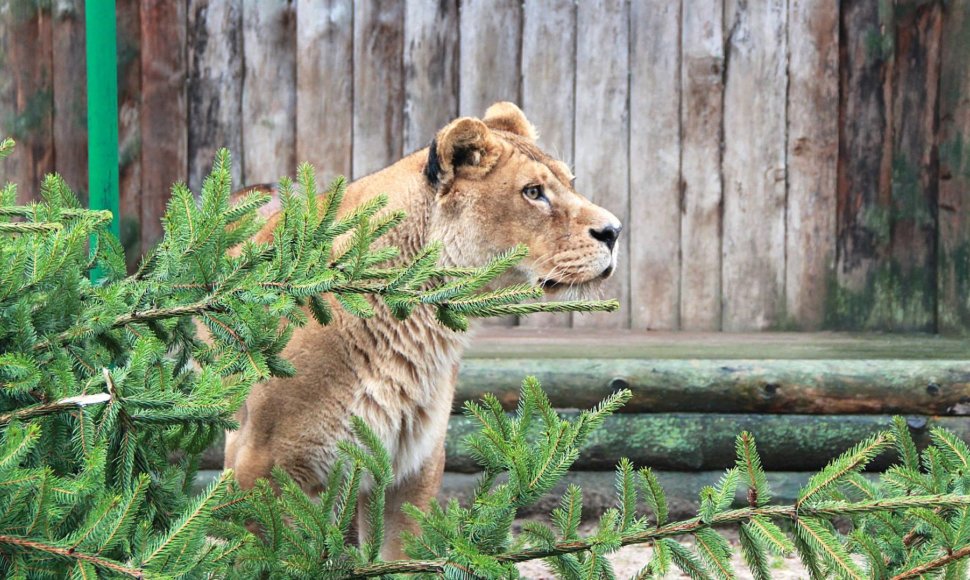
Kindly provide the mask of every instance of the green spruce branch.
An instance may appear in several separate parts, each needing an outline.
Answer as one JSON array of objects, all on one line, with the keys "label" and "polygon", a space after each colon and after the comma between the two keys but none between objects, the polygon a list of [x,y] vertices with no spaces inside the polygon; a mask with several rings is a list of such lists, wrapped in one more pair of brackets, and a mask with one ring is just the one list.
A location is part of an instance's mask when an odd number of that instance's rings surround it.
[{"label": "green spruce branch", "polygon": [[[880,433],[849,449],[810,479],[793,505],[770,505],[771,494],[753,435],[744,432],[737,437],[737,462],[718,483],[702,490],[698,516],[669,523],[665,493],[649,469],[635,470],[628,460],[619,462],[616,477],[616,507],[601,516],[598,530],[583,538],[578,533],[582,510],[582,491],[572,485],[546,523],[529,522],[518,537],[510,531],[518,509],[534,502],[550,490],[571,466],[589,433],[629,397],[629,392],[620,392],[572,421],[558,416],[534,379],[525,380],[516,413],[506,414],[493,396],[466,406],[466,414],[481,426],[465,443],[482,466],[481,482],[469,506],[432,504],[427,511],[406,508],[421,528],[418,535],[406,535],[407,561],[383,562],[363,557],[355,548],[324,541],[342,533],[330,519],[332,500],[322,499],[323,509],[313,515],[318,526],[299,526],[285,541],[242,549],[236,560],[241,569],[287,576],[286,568],[306,554],[314,555],[302,567],[322,571],[330,578],[358,578],[421,574],[482,578],[515,576],[515,563],[543,559],[560,579],[614,578],[607,555],[625,545],[652,544],[655,554],[638,577],[662,577],[675,566],[692,578],[734,578],[730,547],[720,531],[735,526],[739,531],[744,559],[756,578],[771,578],[770,557],[798,552],[813,578],[914,578],[939,569],[954,579],[964,577],[970,553],[970,498],[965,460],[970,461],[970,451],[964,443],[945,431],[934,432],[934,445],[918,455],[908,432],[899,429],[902,419],[895,420],[896,429]],[[914,453],[912,481],[921,483],[899,487],[896,467],[888,471],[880,484],[873,485],[858,475],[877,455],[895,449]],[[260,513],[295,518],[306,508],[269,493],[259,497],[262,508],[244,512],[244,520],[270,526]],[[344,458],[365,471],[383,469],[373,457],[367,467],[359,454]],[[916,523],[922,546],[905,546],[901,538]],[[738,489],[748,498],[749,506],[736,509],[731,505]],[[830,522],[848,519],[854,532],[841,534]],[[330,487],[337,490],[349,476],[340,473]],[[696,539],[694,550],[676,541],[689,537]],[[277,473],[278,486],[288,485],[285,474]],[[641,502],[648,506],[649,512],[637,512]],[[367,428],[358,424],[359,439]]]}]

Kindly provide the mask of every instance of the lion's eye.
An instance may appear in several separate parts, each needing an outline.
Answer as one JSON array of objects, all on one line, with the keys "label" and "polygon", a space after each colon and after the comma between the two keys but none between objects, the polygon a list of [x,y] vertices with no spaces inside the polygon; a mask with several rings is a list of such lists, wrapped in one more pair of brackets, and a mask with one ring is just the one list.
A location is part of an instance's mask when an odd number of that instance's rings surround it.
[{"label": "lion's eye", "polygon": [[525,187],[522,191],[523,196],[530,200],[537,201],[546,199],[543,189],[542,185],[532,185]]}]

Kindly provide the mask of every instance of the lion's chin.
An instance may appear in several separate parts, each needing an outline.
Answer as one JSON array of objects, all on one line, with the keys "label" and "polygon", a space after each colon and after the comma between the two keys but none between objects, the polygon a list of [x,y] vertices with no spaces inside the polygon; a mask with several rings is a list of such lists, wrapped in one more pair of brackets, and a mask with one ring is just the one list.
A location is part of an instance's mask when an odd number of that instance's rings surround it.
[{"label": "lion's chin", "polygon": [[542,279],[537,282],[542,287],[545,295],[560,300],[583,300],[596,299],[599,295],[602,282],[606,277],[602,276],[582,281],[569,281],[549,279]]}]

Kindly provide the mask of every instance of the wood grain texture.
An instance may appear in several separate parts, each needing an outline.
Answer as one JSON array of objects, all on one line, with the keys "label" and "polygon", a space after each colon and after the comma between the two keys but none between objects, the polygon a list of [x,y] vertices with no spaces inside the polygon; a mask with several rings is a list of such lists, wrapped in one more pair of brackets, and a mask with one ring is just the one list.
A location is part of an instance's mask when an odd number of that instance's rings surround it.
[{"label": "wood grain texture", "polygon": [[[630,226],[629,197],[630,130],[629,117],[629,4],[622,0],[598,0],[579,3],[577,17],[577,84],[576,105],[576,175],[583,180],[578,190],[594,202],[614,213],[623,224]],[[631,303],[630,284],[630,235],[620,235],[616,245],[619,257],[617,272],[603,284],[602,295],[619,300],[621,307],[620,312],[604,314],[578,314],[573,317],[574,327],[602,327],[629,328]]]},{"label": "wood grain texture", "polygon": [[189,81],[187,91],[188,113],[188,135],[187,140],[188,184],[193,191],[198,192],[213,163],[217,150],[227,147],[233,155],[232,178],[235,185],[242,187],[243,163],[242,132],[243,121],[242,108],[243,81],[242,0],[188,0],[187,56]]},{"label": "wood grain texture", "polygon": [[[459,64],[460,76],[459,99],[459,114],[463,116],[482,117],[489,106],[498,101],[512,101],[518,103],[521,97],[521,84],[522,2],[518,0],[462,0],[460,11],[460,33]],[[513,326],[518,323],[514,316],[482,320],[484,326]]]},{"label": "wood grain texture", "polygon": [[1,26],[5,28],[6,44],[3,76],[10,77],[6,98],[10,99],[3,129],[5,136],[13,137],[17,144],[13,154],[5,160],[6,179],[17,184],[18,202],[25,203],[38,198],[43,177],[54,170],[54,155],[52,121],[53,104],[52,43],[52,19],[49,5],[32,2],[11,2],[3,12]]},{"label": "wood grain texture", "polygon": [[87,205],[88,158],[87,153],[87,119],[84,4],[82,0],[56,0],[53,4],[52,40],[54,53],[58,57],[53,59],[53,141],[56,170],[73,190],[79,193],[82,204]]},{"label": "wood grain texture", "polygon": [[940,113],[940,131],[939,146],[940,164],[938,213],[938,330],[949,334],[970,332],[970,197],[967,193],[970,189],[970,75],[966,74],[966,64],[970,59],[970,6],[965,3],[949,3],[944,6],[941,58]]},{"label": "wood grain texture", "polygon": [[886,327],[885,321],[891,317],[891,282],[886,264],[889,255],[892,166],[891,115],[893,64],[893,17],[891,4],[862,0],[845,0],[842,4],[840,31],[840,126],[839,149],[837,271],[835,292],[829,312],[827,325],[834,328],[872,329]]},{"label": "wood grain texture", "polygon": [[[521,106],[529,119],[539,132],[539,144],[552,155],[571,165],[574,161],[576,57],[576,3],[570,0],[531,0],[523,6],[522,64],[522,85]],[[572,317],[567,313],[548,313],[519,318],[519,325],[527,327],[568,327]],[[587,176],[577,182],[580,187],[592,184]]]},{"label": "wood grain texture", "polygon": [[784,308],[785,259],[786,111],[787,61],[787,12],[784,0],[767,0],[749,3],[735,0],[728,0],[725,13],[727,64],[724,103],[724,154],[722,167],[724,191],[722,265],[722,325],[724,330],[766,329],[778,325]]},{"label": "wood grain texture", "polygon": [[498,101],[508,101],[519,102],[520,97],[522,6],[521,0],[462,0],[460,15],[460,90],[459,113],[464,116],[482,117],[488,106]]},{"label": "wood grain texture", "polygon": [[779,322],[805,330],[817,330],[824,325],[828,291],[835,274],[836,226],[836,191],[838,166],[839,30],[839,4],[837,0],[790,0],[788,32],[789,54],[787,153],[788,179],[786,226],[785,309],[787,319]]},{"label": "wood grain texture", "polygon": [[895,67],[893,106],[893,180],[892,187],[891,266],[894,274],[892,319],[888,322],[894,330],[934,331],[936,327],[936,242],[939,175],[938,141],[940,64],[940,40],[942,28],[942,2],[898,1],[896,6]]},{"label": "wood grain texture", "polygon": [[631,3],[630,186],[630,243],[631,327],[637,329],[671,330],[679,328],[680,283],[681,177],[680,171],[681,155],[681,74],[680,41],[681,3],[666,0]]},{"label": "wood grain texture", "polygon": [[315,167],[319,183],[322,187],[338,175],[351,176],[353,117],[353,64],[354,4],[352,0],[298,0],[297,5],[298,19],[296,29],[297,54],[296,71],[296,162],[308,161]]},{"label": "wood grain texture", "polygon": [[619,388],[629,388],[634,396],[620,409],[622,413],[658,413],[662,412],[820,414],[882,413],[970,415],[970,405],[961,402],[970,396],[970,376],[965,361],[862,360],[838,359],[807,360],[803,359],[749,360],[713,359],[591,359],[578,352],[576,358],[546,359],[539,357],[516,359],[487,359],[467,358],[463,360],[453,407],[459,410],[465,401],[478,401],[488,393],[494,395],[506,410],[514,410],[519,402],[521,377],[534,376],[540,381],[553,406],[559,408],[592,408]]},{"label": "wood grain texture", "polygon": [[405,0],[383,0],[379,2],[357,3],[354,21],[354,84],[353,175],[355,179],[381,169],[396,161],[402,156],[403,146],[404,74],[403,64]]},{"label": "wood grain texture", "polygon": [[681,44],[682,50],[681,86],[682,102],[680,115],[682,130],[680,221],[681,225],[680,326],[686,330],[719,330],[721,323],[721,211],[722,195],[721,154],[724,80],[724,48],[722,22],[723,0],[694,0],[684,3]]},{"label": "wood grain texture", "polygon": [[[627,457],[636,465],[649,465],[653,468],[692,471],[702,469],[725,469],[734,466],[736,434],[745,431],[751,433],[758,442],[758,451],[766,470],[818,470],[860,441],[891,428],[892,416],[885,414],[861,415],[796,415],[677,413],[616,414],[606,418],[602,427],[593,431],[580,451],[574,466],[578,469],[614,471],[618,457]],[[446,443],[446,470],[471,472],[480,469],[463,441],[481,425],[473,418],[455,415],[450,418]],[[925,427],[911,430],[917,446],[924,449],[930,442],[930,431],[935,428],[949,429],[959,439],[970,443],[970,422],[964,417],[926,417]],[[895,461],[895,452],[883,453],[869,465],[873,469],[885,469]],[[579,415],[572,412],[563,414],[572,419]]]},{"label": "wood grain texture", "polygon": [[438,130],[458,116],[459,72],[459,0],[407,0],[406,5],[404,40],[404,112],[403,145],[405,154],[427,146]]},{"label": "wood grain texture", "polygon": [[142,216],[141,209],[142,197],[141,120],[142,100],[141,33],[140,2],[125,2],[117,5],[117,41],[119,128],[119,188],[120,240],[126,251],[126,258],[129,272],[136,268],[143,251],[148,249],[142,247]]},{"label": "wood grain texture", "polygon": [[151,247],[161,238],[163,232],[161,222],[173,182],[187,179],[187,124],[173,123],[172,119],[187,119],[188,113],[185,87],[187,75],[186,50],[186,7],[184,3],[160,3],[149,0],[142,0],[141,13],[141,62],[142,84],[141,135],[142,180],[141,185],[141,239],[144,250]]},{"label": "wood grain texture", "polygon": [[295,147],[296,139],[295,121],[296,115],[296,23],[295,5],[288,0],[243,0],[243,45],[245,62],[242,100],[243,124],[242,130],[243,160],[243,179],[246,184],[274,182],[284,175],[294,175],[296,167]]}]

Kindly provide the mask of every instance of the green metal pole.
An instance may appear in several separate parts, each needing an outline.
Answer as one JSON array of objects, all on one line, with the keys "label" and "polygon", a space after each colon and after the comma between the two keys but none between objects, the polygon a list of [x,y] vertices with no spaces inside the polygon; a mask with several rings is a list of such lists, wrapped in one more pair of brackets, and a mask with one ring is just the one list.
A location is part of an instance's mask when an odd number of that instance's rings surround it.
[{"label": "green metal pole", "polygon": [[89,207],[95,210],[109,210],[113,215],[110,230],[115,236],[119,236],[119,168],[118,133],[117,66],[115,0],[86,0],[85,7],[88,133]]}]

